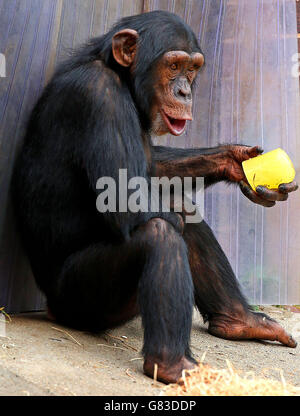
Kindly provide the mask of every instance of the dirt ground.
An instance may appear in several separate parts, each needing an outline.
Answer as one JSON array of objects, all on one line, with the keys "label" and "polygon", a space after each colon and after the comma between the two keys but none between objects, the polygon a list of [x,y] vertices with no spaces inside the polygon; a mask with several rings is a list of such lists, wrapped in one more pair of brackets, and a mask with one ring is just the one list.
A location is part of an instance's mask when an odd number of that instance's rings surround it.
[{"label": "dirt ground", "polygon": [[[62,327],[46,319],[45,313],[15,315],[11,317],[12,321],[6,324],[6,332],[2,326],[0,340],[0,395],[32,395],[36,396],[63,395],[137,396],[159,395],[164,386],[143,375],[142,368],[143,361],[140,354],[143,334],[139,317],[123,326],[103,334],[96,335]],[[206,351],[205,362],[216,368],[226,368],[226,358],[238,369],[254,372],[259,375],[264,368],[270,377],[280,379],[280,370],[283,370],[284,379],[300,387],[300,347],[291,349],[276,343],[260,341],[228,341],[210,336],[200,316],[195,310],[191,344],[192,350],[196,359],[200,359]],[[273,307],[263,307],[264,311],[277,320],[300,342],[300,314]]]}]

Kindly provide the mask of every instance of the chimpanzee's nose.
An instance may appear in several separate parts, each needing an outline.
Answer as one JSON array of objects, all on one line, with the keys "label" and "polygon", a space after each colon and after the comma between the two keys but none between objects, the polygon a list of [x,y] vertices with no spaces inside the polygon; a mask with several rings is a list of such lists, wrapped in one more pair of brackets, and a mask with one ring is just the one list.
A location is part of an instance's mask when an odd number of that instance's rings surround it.
[{"label": "chimpanzee's nose", "polygon": [[183,79],[179,79],[174,89],[174,93],[176,97],[177,98],[184,101],[188,102],[192,100],[191,88],[189,84],[186,79],[182,80]]}]

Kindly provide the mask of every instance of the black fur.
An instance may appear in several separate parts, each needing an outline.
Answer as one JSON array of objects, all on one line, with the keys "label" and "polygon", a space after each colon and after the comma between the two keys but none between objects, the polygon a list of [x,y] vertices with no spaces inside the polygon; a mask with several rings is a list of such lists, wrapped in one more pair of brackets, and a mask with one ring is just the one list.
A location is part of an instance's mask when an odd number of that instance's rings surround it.
[{"label": "black fur", "polygon": [[[149,180],[156,170],[156,162],[160,160],[184,158],[207,153],[207,150],[190,150],[153,148],[148,132],[152,122],[149,117],[153,95],[153,68],[164,52],[172,50],[184,50],[190,53],[200,51],[195,35],[180,18],[168,12],[153,12],[123,19],[106,35],[92,40],[72,55],[57,71],[36,105],[30,119],[24,143],[14,171],[13,194],[18,223],[37,283],[46,295],[50,309],[59,322],[81,328],[100,329],[116,325],[141,312],[145,331],[144,355],[160,356],[166,350],[170,361],[185,354],[190,357],[189,344],[195,290],[196,303],[204,317],[221,309],[230,297],[248,307],[238,288],[235,278],[227,260],[207,226],[186,227],[182,237],[180,217],[174,213],[99,213],[96,209],[96,183],[99,177],[108,176],[118,179],[119,168],[128,169],[128,177],[141,176]],[[139,34],[137,63],[132,81],[127,70],[117,64],[112,57],[112,36],[123,28],[135,29]],[[193,271],[193,285],[189,254],[191,245],[199,250],[202,267]],[[153,158],[147,158],[147,150]]]}]

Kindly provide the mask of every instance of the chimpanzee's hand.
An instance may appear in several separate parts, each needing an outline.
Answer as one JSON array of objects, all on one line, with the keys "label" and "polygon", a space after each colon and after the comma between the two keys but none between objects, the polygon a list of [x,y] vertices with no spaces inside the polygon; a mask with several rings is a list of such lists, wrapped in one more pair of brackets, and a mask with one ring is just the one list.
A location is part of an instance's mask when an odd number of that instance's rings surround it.
[{"label": "chimpanzee's hand", "polygon": [[263,153],[263,149],[258,146],[253,147],[241,145],[226,145],[222,162],[219,167],[226,179],[232,182],[241,183],[239,182],[243,181],[247,182],[242,166],[242,162],[249,159],[257,156]]},{"label": "chimpanzee's hand", "polygon": [[258,146],[252,147],[240,145],[228,145],[226,151],[226,157],[225,174],[227,179],[234,182],[239,182],[240,188],[244,195],[254,203],[267,207],[271,207],[275,205],[276,201],[284,201],[288,199],[288,193],[298,190],[298,184],[294,181],[287,184],[281,184],[277,190],[271,190],[263,186],[259,186],[256,188],[256,192],[252,190],[246,179],[242,166],[242,162],[256,156],[260,155],[264,151]]},{"label": "chimpanzee's hand", "polygon": [[286,184],[281,184],[277,190],[271,190],[263,186],[258,186],[255,193],[249,185],[249,184],[244,181],[240,181],[240,188],[244,195],[253,202],[257,204],[261,205],[265,207],[271,207],[275,205],[276,201],[284,201],[288,199],[288,193],[298,190],[298,184],[294,181],[290,183]]}]

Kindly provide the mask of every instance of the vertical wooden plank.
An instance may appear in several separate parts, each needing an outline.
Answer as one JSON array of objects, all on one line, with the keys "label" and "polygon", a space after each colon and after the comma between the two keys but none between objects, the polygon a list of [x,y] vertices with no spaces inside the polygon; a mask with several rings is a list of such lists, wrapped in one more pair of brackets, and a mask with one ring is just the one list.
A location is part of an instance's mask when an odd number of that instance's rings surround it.
[{"label": "vertical wooden plank", "polygon": [[8,60],[7,77],[4,84],[0,83],[0,95],[2,103],[1,108],[2,112],[0,130],[1,154],[6,156],[1,161],[1,168],[0,181],[2,190],[1,195],[2,200],[1,223],[0,266],[1,270],[0,293],[0,303],[6,306],[9,310],[34,309],[41,306],[41,295],[36,289],[27,260],[22,252],[14,224],[8,190],[15,154],[18,144],[22,139],[27,116],[35,101],[42,81],[40,70],[46,60],[47,41],[49,37],[49,22],[48,15],[53,9],[54,2],[47,0],[43,2],[36,0],[18,2],[12,22],[8,31],[6,53]]},{"label": "vertical wooden plank", "polygon": [[84,1],[76,0],[76,5],[75,26],[75,30],[73,42],[72,46],[73,48],[84,43],[89,39],[91,30],[92,18],[93,8],[94,4],[93,0],[86,0]]},{"label": "vertical wooden plank", "polygon": [[0,51],[3,52],[6,46],[8,36],[16,11],[18,3],[17,0],[12,0],[8,2],[3,0],[0,6],[0,26],[1,30],[0,45]]},{"label": "vertical wooden plank", "polygon": [[59,42],[57,46],[56,57],[56,62],[59,63],[64,60],[69,51],[72,49],[73,45],[75,32],[76,22],[76,15],[78,7],[78,3],[76,0],[72,0],[72,2],[64,1],[63,6],[63,10],[61,18],[60,37]]},{"label": "vertical wooden plank", "polygon": [[104,33],[104,29],[107,12],[108,4],[108,0],[99,0],[95,2],[92,26],[92,37],[98,36],[103,33]]},{"label": "vertical wooden plank", "polygon": [[151,10],[151,5],[152,1],[150,0],[144,0],[143,5],[143,12],[150,12]]},{"label": "vertical wooden plank", "polygon": [[129,3],[125,0],[123,0],[122,3],[123,3],[122,8],[122,16],[134,15],[139,14],[143,12],[143,6],[144,8],[143,0],[141,1],[137,1],[131,0]]},{"label": "vertical wooden plank", "polygon": [[[298,50],[300,54],[300,1],[298,0],[296,0],[296,5],[297,21],[297,25],[298,41]],[[299,79],[300,81],[300,78]]]},{"label": "vertical wooden plank", "polygon": [[[9,49],[8,47],[5,54],[7,57],[8,63],[8,75],[7,79],[8,85],[2,100],[2,114],[0,128],[1,148],[1,152],[6,155],[10,159],[11,155],[10,151],[12,140],[3,140],[7,131],[13,132],[18,120],[22,103],[24,88],[30,68],[32,55],[37,38],[37,33],[41,11],[41,8],[37,4],[32,14],[27,10],[25,14],[21,25],[18,28],[19,20],[17,17],[12,27],[13,37],[17,38],[18,42],[14,50],[13,62],[11,66],[9,64],[11,62]],[[5,170],[0,172],[0,184],[2,192],[6,194],[9,182],[8,177],[10,169],[8,164]],[[4,221],[0,213],[0,224]]]},{"label": "vertical wooden plank", "polygon": [[107,9],[106,20],[105,18],[104,32],[107,32],[111,27],[120,17],[120,12],[119,8],[120,2],[117,0],[109,0],[109,6]]},{"label": "vertical wooden plank", "polygon": [[55,17],[53,20],[53,26],[50,32],[50,39],[48,47],[49,51],[48,62],[46,62],[45,74],[44,75],[45,84],[47,84],[55,70],[56,62],[57,51],[59,39],[61,22],[62,22],[63,6],[63,0],[56,0],[55,9]]}]

